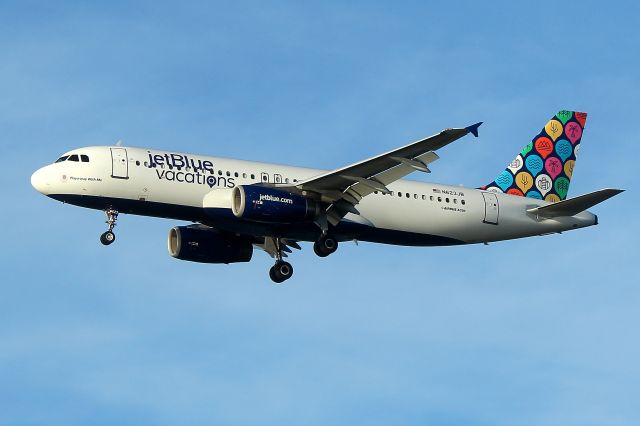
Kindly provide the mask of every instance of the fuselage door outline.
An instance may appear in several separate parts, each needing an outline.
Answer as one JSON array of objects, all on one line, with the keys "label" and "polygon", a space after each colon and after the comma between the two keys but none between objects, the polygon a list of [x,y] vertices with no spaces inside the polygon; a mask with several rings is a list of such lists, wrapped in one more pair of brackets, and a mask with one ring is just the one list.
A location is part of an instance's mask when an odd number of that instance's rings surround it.
[{"label": "fuselage door outline", "polygon": [[497,196],[495,193],[489,192],[482,192],[485,204],[485,216],[483,222],[485,223],[497,225],[499,216],[499,208]]},{"label": "fuselage door outline", "polygon": [[111,177],[121,179],[128,179],[128,163],[127,152],[125,148],[110,148],[111,152],[112,162],[112,172]]}]

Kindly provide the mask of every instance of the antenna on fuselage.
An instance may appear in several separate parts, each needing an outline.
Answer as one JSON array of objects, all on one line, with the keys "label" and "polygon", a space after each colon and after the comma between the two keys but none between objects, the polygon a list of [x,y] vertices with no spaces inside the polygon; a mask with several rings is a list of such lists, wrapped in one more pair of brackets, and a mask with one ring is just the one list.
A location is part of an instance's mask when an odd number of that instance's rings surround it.
[{"label": "antenna on fuselage", "polygon": [[122,147],[123,142],[120,138],[116,143],[116,146],[120,147],[121,145]]}]

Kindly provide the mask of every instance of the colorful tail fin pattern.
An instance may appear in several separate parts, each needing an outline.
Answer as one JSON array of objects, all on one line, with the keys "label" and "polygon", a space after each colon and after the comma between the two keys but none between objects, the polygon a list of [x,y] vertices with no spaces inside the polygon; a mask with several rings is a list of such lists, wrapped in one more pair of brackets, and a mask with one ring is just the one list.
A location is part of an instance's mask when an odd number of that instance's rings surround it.
[{"label": "colorful tail fin pattern", "polygon": [[560,111],[546,124],[542,130],[521,152],[493,182],[481,188],[489,191],[505,193],[556,202],[566,198],[588,113],[569,111]]}]

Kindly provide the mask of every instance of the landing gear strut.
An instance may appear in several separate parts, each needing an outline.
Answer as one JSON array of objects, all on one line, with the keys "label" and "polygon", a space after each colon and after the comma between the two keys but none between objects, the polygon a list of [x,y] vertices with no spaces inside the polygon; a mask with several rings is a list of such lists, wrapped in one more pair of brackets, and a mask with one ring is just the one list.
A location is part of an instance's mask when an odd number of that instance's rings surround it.
[{"label": "landing gear strut", "polygon": [[116,221],[118,216],[118,211],[114,209],[110,208],[105,210],[105,212],[107,219],[106,223],[108,224],[108,230],[100,236],[100,240],[103,245],[109,245],[115,241],[115,234],[113,233],[113,229],[116,225]]},{"label": "landing gear strut", "polygon": [[323,234],[314,244],[314,251],[317,255],[321,257],[325,257],[333,253],[337,250],[338,246],[338,241],[333,237],[329,235]]},{"label": "landing gear strut", "polygon": [[271,267],[269,271],[269,275],[272,281],[276,283],[281,283],[287,280],[292,277],[293,273],[293,268],[291,264],[283,260],[283,246],[280,238],[274,238],[276,247],[276,260],[275,265]]}]

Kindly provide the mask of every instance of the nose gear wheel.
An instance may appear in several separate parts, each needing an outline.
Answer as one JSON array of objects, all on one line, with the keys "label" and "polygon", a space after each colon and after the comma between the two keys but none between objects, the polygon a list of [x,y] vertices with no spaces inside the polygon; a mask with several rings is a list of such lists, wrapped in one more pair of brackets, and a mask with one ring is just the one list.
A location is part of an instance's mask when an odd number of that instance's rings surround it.
[{"label": "nose gear wheel", "polygon": [[118,211],[114,209],[110,208],[105,210],[105,214],[107,217],[107,221],[105,222],[108,226],[108,230],[100,236],[100,242],[104,245],[108,245],[112,244],[115,240],[115,235],[113,229],[116,225],[118,215]]}]

